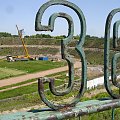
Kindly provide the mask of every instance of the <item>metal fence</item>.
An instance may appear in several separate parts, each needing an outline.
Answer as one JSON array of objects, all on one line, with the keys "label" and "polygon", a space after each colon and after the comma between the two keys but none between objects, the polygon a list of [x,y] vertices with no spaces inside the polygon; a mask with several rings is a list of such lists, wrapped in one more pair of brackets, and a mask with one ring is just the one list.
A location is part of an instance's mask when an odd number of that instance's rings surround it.
[{"label": "metal fence", "polygon": [[[120,12],[120,8],[112,10],[109,14],[107,18],[105,27],[105,31],[104,56],[104,83],[107,93],[112,97],[107,99],[92,100],[81,102],[80,101],[81,98],[85,92],[87,88],[87,64],[85,54],[83,49],[84,41],[85,43],[86,29],[86,21],[83,13],[80,8],[76,5],[68,1],[64,0],[51,0],[41,6],[36,15],[35,28],[36,31],[53,31],[54,29],[55,18],[61,17],[67,20],[69,29],[68,33],[68,37],[62,40],[61,43],[61,52],[62,58],[66,60],[68,64],[69,74],[69,79],[67,87],[64,91],[59,91],[55,89],[55,79],[51,78],[39,78],[38,83],[38,90],[40,97],[42,100],[49,108],[40,110],[17,113],[4,116],[0,117],[6,120],[6,118],[13,119],[30,119],[39,120],[37,119],[44,120],[55,120],[68,119],[76,117],[76,118],[81,119],[81,116],[86,115],[93,113],[104,111],[112,109],[112,114],[111,116],[112,120],[114,120],[114,116],[115,108],[119,108],[120,106],[120,95],[113,92],[111,88],[109,78],[111,72],[111,74],[112,84],[119,89],[120,89],[120,85],[117,81],[117,75],[116,71],[117,65],[117,61],[120,56],[120,53],[115,53],[113,56],[112,60],[112,64],[110,64],[110,33],[111,23],[112,19],[116,13]],[[68,52],[67,45],[72,42],[70,41],[73,39],[74,29],[74,24],[73,20],[71,16],[65,13],[61,12],[52,14],[49,19],[48,25],[42,25],[41,23],[42,17],[45,11],[48,7],[52,6],[55,5],[62,5],[71,8],[77,15],[80,21],[81,31],[80,35],[80,39],[77,44],[76,43],[75,49],[79,55],[81,60],[82,68],[81,85],[79,89],[78,93],[75,98],[68,103],[62,104],[56,104],[52,101],[48,100],[44,92],[44,84],[47,83],[49,84],[49,88],[51,93],[56,96],[63,96],[68,94],[72,91],[74,80],[74,62],[71,56]],[[117,47],[118,32],[118,28],[120,24],[120,21],[116,21],[114,25],[113,30],[113,48]]]}]

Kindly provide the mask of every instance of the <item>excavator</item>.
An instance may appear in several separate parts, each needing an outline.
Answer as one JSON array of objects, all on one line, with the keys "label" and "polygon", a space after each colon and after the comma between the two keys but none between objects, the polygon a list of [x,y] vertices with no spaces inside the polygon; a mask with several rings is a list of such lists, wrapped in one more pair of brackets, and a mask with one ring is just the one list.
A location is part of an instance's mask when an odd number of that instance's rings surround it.
[{"label": "excavator", "polygon": [[21,40],[24,50],[25,56],[14,56],[8,55],[7,57],[7,61],[11,62],[18,61],[23,61],[34,60],[34,58],[30,56],[27,49],[24,41],[23,38],[22,30],[19,30],[18,26],[16,24],[16,26],[18,33],[19,39]]}]

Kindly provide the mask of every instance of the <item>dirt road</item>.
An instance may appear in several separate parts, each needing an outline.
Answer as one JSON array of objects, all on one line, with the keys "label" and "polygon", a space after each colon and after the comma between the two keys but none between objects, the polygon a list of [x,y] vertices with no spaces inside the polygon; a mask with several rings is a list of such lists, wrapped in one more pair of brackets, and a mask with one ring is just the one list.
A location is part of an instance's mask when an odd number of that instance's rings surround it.
[{"label": "dirt road", "polygon": [[[37,78],[46,76],[47,75],[48,75],[60,72],[68,70],[68,66],[64,66],[66,67],[62,67],[53,69],[40,72],[31,74],[24,75],[16,77],[8,78],[9,79],[0,80],[0,87],[6,86],[9,85],[14,84],[28,80]],[[74,65],[74,68],[80,68],[81,67],[81,63],[80,62],[76,62]]]}]

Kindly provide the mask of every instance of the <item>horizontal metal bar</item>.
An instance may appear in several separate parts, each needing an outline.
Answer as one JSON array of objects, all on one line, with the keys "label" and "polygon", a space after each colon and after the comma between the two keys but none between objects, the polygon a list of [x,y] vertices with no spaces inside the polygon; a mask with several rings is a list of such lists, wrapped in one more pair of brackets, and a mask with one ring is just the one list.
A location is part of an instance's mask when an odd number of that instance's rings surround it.
[{"label": "horizontal metal bar", "polygon": [[70,107],[62,109],[58,111],[52,111],[50,108],[37,110],[33,110],[25,112],[19,112],[10,114],[0,115],[0,120],[8,120],[6,119],[13,120],[32,120],[30,119],[35,120],[60,120],[68,118],[76,117],[86,115],[93,113],[99,112],[107,110],[114,108],[116,108],[120,107],[120,99],[109,100],[105,100],[101,99],[103,100],[91,100],[77,103],[75,107]]}]

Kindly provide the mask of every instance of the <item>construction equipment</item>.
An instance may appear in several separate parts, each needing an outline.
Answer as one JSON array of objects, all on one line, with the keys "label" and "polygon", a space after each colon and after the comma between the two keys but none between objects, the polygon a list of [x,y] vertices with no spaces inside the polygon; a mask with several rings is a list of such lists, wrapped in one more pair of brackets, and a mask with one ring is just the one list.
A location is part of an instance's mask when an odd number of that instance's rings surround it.
[{"label": "construction equipment", "polygon": [[25,56],[10,56],[12,55],[7,56],[7,60],[11,62],[14,61],[23,61],[34,60],[34,58],[30,56],[26,47],[25,43],[23,39],[23,30],[25,29],[19,30],[19,29],[17,25],[16,26],[18,33],[19,39],[21,40],[24,50],[24,52]]}]

